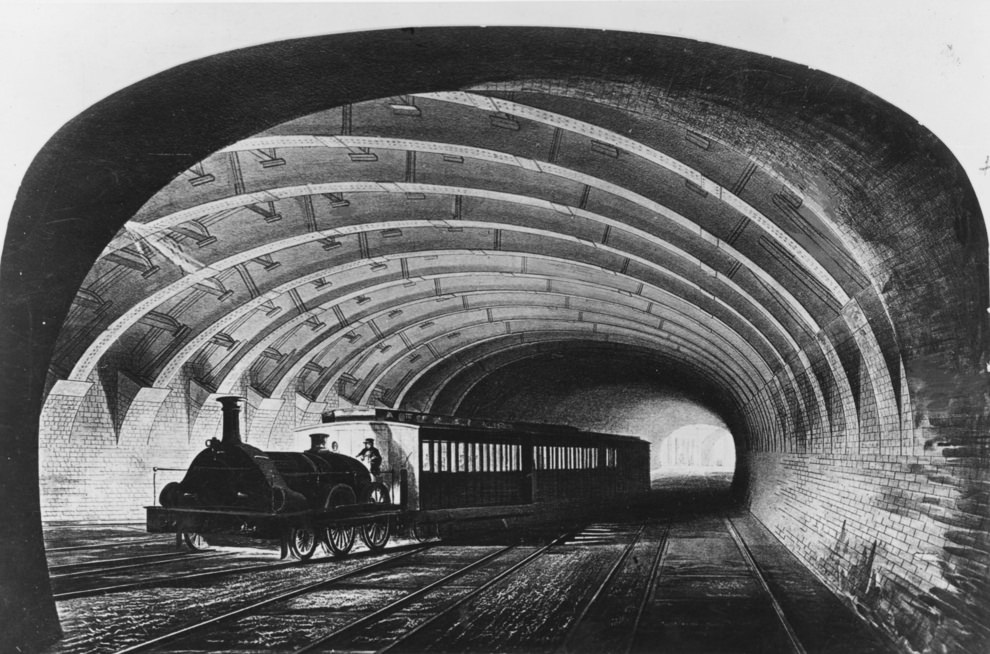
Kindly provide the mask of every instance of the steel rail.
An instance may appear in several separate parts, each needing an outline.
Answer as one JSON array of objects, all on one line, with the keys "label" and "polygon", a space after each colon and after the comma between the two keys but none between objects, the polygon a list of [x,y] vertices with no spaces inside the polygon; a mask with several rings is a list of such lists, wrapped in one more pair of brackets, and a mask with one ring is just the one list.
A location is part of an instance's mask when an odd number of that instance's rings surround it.
[{"label": "steel rail", "polygon": [[790,641],[794,651],[798,654],[807,654],[796,633],[786,616],[782,607],[773,593],[766,579],[752,555],[748,547],[734,526],[730,518],[726,516],[723,520],[730,534],[746,563],[769,598],[773,609],[776,614]]},{"label": "steel rail", "polygon": [[[150,579],[111,586],[57,593],[52,596],[56,601],[60,601],[115,592],[120,592],[191,580],[199,580],[206,579],[244,572],[259,572],[284,568],[309,566],[321,563],[340,562],[340,558],[329,556],[302,561],[290,561],[253,565],[191,573],[186,575]],[[419,545],[399,546],[388,551],[392,552],[399,552]],[[369,551],[358,554],[358,556],[368,556],[376,554]]]},{"label": "steel rail", "polygon": [[551,548],[560,544],[576,534],[576,530],[560,536],[553,541],[489,580],[480,586],[462,595],[442,610],[416,626],[381,649],[377,650],[375,654],[382,654],[394,650],[407,640],[426,629],[461,605],[510,576],[518,570],[543,554]]},{"label": "steel rail", "polygon": [[630,654],[635,644],[636,638],[642,619],[656,583],[659,577],[669,544],[670,525],[668,523],[661,538],[661,543],[654,558],[644,591],[642,599],[640,603],[631,629],[630,630],[631,636],[628,641],[626,648],[623,650],[624,654]]},{"label": "steel rail", "polygon": [[328,643],[392,613],[417,600],[459,577],[516,548],[516,545],[511,545],[487,555],[427,585],[349,624],[344,626],[325,636],[297,650],[292,654],[300,654],[322,648]]},{"label": "steel rail", "polygon": [[267,606],[303,595],[331,585],[345,579],[390,565],[402,559],[426,550],[433,546],[422,546],[407,552],[348,571],[320,581],[306,584],[254,603],[209,619],[120,650],[116,654],[126,654],[148,650],[200,631],[209,627],[247,615]]},{"label": "steel rail", "polygon": [[151,538],[146,538],[130,540],[125,542],[113,542],[89,545],[82,545],[51,548],[46,547],[46,553],[75,551],[87,549],[97,549],[109,547],[118,547],[135,544],[155,542],[161,542],[164,544],[170,544],[170,540],[163,540],[159,537],[153,537]]},{"label": "steel rail", "polygon": [[645,522],[637,531],[620,556],[609,570],[590,599],[585,604],[580,613],[569,627],[567,633],[562,641],[555,650],[557,653],[569,652],[573,641],[581,624],[588,614],[591,608],[611,583],[639,540],[646,526]]},{"label": "steel rail", "polygon": [[[114,566],[92,569],[86,569],[58,574],[50,575],[51,580],[83,577],[89,575],[97,575],[103,573],[110,573],[127,570],[145,568],[179,562],[185,560],[183,556],[178,556],[164,560],[149,561],[125,565]],[[196,559],[205,559],[221,557],[230,557],[230,553],[211,551],[197,556]]]},{"label": "steel rail", "polygon": [[[49,570],[50,572],[67,570],[71,569],[92,568],[107,564],[122,563],[131,563],[139,561],[146,561],[152,559],[180,559],[191,555],[196,556],[200,552],[179,552],[172,551],[160,553],[138,556],[96,560],[50,565]],[[201,552],[206,553],[206,552],[215,553],[217,550],[202,550]]]}]

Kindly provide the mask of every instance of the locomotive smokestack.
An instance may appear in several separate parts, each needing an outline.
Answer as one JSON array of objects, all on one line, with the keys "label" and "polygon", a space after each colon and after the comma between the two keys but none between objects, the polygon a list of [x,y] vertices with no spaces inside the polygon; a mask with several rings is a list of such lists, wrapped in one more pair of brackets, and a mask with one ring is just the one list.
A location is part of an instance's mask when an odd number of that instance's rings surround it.
[{"label": "locomotive smokestack", "polygon": [[222,444],[238,444],[242,443],[239,426],[240,402],[242,398],[235,396],[217,397],[217,401],[221,403],[223,416],[222,431]]}]

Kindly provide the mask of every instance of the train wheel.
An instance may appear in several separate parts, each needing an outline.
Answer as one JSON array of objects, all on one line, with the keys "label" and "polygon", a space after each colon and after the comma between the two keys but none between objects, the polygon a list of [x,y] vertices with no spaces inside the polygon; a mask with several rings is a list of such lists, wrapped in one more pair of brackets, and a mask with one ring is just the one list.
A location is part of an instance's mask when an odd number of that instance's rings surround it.
[{"label": "train wheel", "polygon": [[[324,542],[328,551],[335,556],[344,556],[350,551],[354,543],[356,533],[354,526],[332,525],[326,528],[324,535]],[[324,504],[325,511],[332,512],[343,506],[356,505],[356,498],[353,488],[344,484],[338,484],[332,488],[328,494]]]},{"label": "train wheel", "polygon": [[374,552],[381,551],[387,545],[390,535],[390,521],[386,518],[381,518],[361,525],[361,536],[362,540],[369,550]]},{"label": "train wheel", "polygon": [[205,538],[201,534],[193,532],[183,532],[182,536],[185,543],[188,548],[193,551],[202,551],[208,548],[209,546]]},{"label": "train wheel", "polygon": [[311,558],[315,552],[319,542],[316,531],[311,527],[301,527],[292,529],[289,541],[289,547],[293,556],[301,560],[307,560]]},{"label": "train wheel", "polygon": [[332,525],[326,528],[325,537],[325,544],[330,553],[337,557],[345,556],[352,549],[356,535],[354,526],[348,526]]},{"label": "train wheel", "polygon": [[419,542],[424,542],[428,540],[435,539],[439,540],[439,523],[419,522],[413,526],[413,537]]},{"label": "train wheel", "polygon": [[364,503],[390,503],[390,497],[388,488],[380,482],[372,482],[364,491],[363,493]]}]

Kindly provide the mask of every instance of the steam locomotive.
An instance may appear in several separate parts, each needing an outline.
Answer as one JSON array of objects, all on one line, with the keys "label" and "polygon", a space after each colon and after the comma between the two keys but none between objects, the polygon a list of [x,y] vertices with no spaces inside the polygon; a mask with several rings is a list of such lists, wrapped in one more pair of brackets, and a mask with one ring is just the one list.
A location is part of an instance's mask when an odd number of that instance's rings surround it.
[{"label": "steam locomotive", "polygon": [[[382,409],[357,409],[328,412],[319,426],[297,430],[298,438],[312,437],[313,447],[300,452],[266,452],[241,441],[239,429],[240,397],[220,397],[223,416],[222,440],[210,439],[191,464],[183,480],[165,485],[159,496],[160,506],[147,507],[148,532],[175,532],[177,540],[196,550],[205,546],[204,534],[232,533],[279,541],[283,558],[310,559],[320,545],[336,556],[347,555],[358,536],[372,552],[385,548],[394,529],[404,528],[419,536],[443,522],[529,515],[623,502],[649,490],[649,443],[637,438],[584,432],[568,427],[460,418]],[[382,458],[382,470],[373,474],[360,460],[316,445],[331,438],[335,449],[356,452],[361,442],[374,441]]]}]

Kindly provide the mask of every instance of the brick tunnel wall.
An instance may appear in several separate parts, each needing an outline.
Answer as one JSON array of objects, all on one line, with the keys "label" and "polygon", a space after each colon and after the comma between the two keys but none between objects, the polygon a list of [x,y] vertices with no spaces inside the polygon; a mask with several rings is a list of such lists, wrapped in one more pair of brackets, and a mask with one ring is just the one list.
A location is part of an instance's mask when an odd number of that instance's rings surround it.
[{"label": "brick tunnel wall", "polygon": [[[917,346],[906,329],[901,339],[905,363],[900,370],[901,387],[892,391],[882,357],[868,348],[854,349],[859,377],[852,387],[828,389],[827,395],[856,393],[856,397],[832,397],[828,425],[804,415],[814,398],[781,392],[783,382],[769,385],[749,406],[750,435],[738,468],[746,480],[748,507],[785,545],[829,585],[907,651],[981,652],[990,640],[990,606],[988,602],[990,504],[984,374],[966,372],[972,363],[949,374],[932,368],[933,349]],[[918,334],[941,329],[936,322],[913,326]],[[852,416],[842,414],[842,406],[855,408]],[[877,391],[881,384],[888,384],[888,393]]]},{"label": "brick tunnel wall", "polygon": [[[145,505],[157,504],[157,495],[166,483],[180,480],[194,456],[202,450],[207,439],[221,436],[221,407],[203,388],[196,392],[194,380],[182,379],[165,393],[158,389],[124,388],[125,382],[113,387],[102,384],[95,373],[88,384],[55,385],[41,414],[39,469],[42,517],[45,523],[84,521],[88,523],[143,523]],[[294,388],[281,397],[253,407],[250,400],[242,406],[242,439],[264,450],[281,451],[298,449],[293,433],[296,428],[317,423],[324,408],[333,408],[346,401],[332,394],[322,403],[306,407],[297,402]],[[229,393],[245,395],[243,387]]]}]

